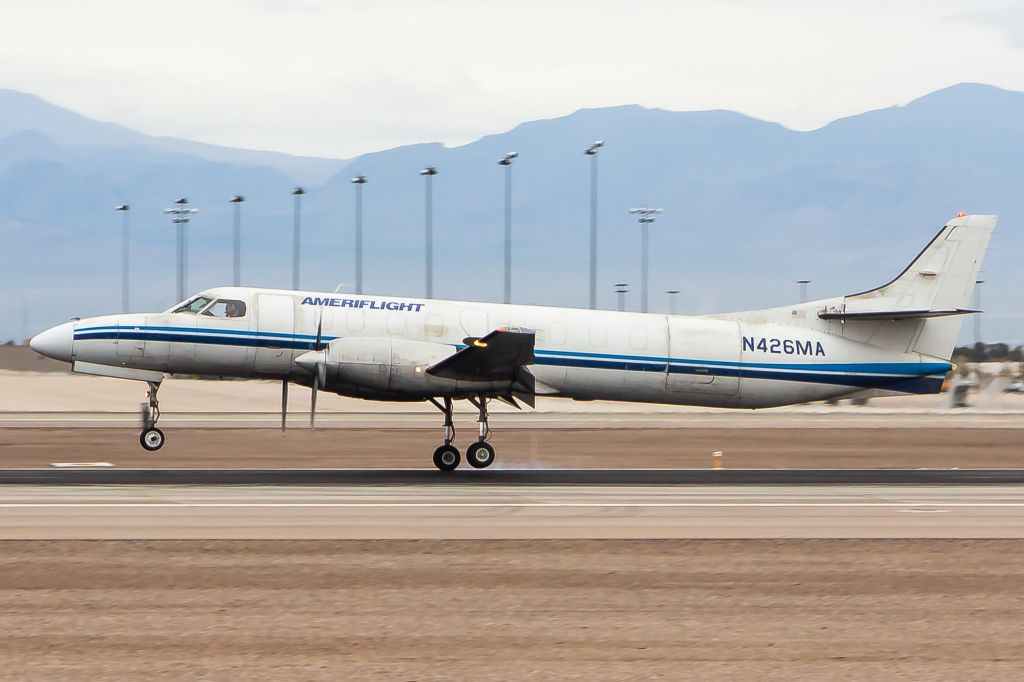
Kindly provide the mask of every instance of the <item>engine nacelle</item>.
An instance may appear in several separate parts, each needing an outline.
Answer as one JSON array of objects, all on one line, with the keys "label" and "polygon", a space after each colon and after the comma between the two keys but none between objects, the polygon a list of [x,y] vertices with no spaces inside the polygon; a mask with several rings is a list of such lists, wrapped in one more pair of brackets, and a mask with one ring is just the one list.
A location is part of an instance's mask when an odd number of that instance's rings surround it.
[{"label": "engine nacelle", "polygon": [[436,377],[427,373],[427,368],[458,351],[454,346],[444,344],[397,339],[366,337],[349,337],[331,341],[326,351],[326,389],[343,394],[361,397],[380,397],[390,394],[400,394],[404,399],[445,395],[467,395],[507,390],[507,383],[495,382],[468,382]]}]

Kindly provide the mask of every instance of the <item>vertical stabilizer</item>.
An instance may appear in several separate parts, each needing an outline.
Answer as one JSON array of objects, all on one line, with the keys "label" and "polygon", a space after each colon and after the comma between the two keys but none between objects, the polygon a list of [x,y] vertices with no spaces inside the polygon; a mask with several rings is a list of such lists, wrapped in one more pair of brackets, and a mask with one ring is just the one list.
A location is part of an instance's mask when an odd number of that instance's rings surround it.
[{"label": "vertical stabilizer", "polygon": [[[993,215],[963,215],[951,220],[900,275],[881,287],[844,297],[841,312],[835,317],[842,317],[846,325],[902,325],[910,336],[884,334],[880,336],[896,339],[902,337],[908,344],[907,350],[938,358],[950,359],[964,319],[963,314],[971,312],[969,308],[975,285],[997,217]],[[888,312],[892,314],[888,320],[883,320]]]}]

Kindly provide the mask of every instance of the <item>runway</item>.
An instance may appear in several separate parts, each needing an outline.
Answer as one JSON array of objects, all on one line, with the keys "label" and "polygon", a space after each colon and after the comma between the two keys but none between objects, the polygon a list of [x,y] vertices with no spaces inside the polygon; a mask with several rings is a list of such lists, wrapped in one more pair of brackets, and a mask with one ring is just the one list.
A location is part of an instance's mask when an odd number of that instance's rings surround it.
[{"label": "runway", "polygon": [[289,486],[6,486],[0,490],[0,539],[496,539],[877,538],[1024,538],[1024,486],[827,486],[525,485],[438,485]]},{"label": "runway", "polygon": [[467,469],[444,473],[431,469],[334,468],[256,469],[207,468],[199,469],[144,468],[98,467],[0,469],[0,485],[250,485],[439,486],[498,486],[507,485],[560,486],[583,485],[602,486],[643,485],[1024,485],[1024,469],[661,469],[649,468],[627,469],[510,469],[494,468],[483,471]]}]

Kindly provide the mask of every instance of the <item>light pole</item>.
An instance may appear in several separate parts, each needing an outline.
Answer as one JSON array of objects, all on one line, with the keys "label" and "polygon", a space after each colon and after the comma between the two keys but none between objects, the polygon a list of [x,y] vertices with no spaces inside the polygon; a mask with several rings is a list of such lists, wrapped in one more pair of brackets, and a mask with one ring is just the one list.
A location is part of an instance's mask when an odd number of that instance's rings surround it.
[{"label": "light pole", "polygon": [[198,209],[188,207],[188,198],[182,197],[175,201],[175,206],[171,208],[164,208],[163,212],[172,216],[172,222],[177,228],[177,273],[178,301],[184,300],[186,295],[187,255],[187,239],[186,228],[192,216],[197,213]]},{"label": "light pole", "polygon": [[642,279],[641,290],[641,312],[648,313],[648,271],[649,249],[649,226],[655,222],[655,216],[663,212],[662,208],[655,208],[643,207],[630,209],[630,213],[638,216],[638,221],[641,227],[641,248],[642,252],[641,261],[641,275]]},{"label": "light pole", "polygon": [[30,338],[29,307],[26,299],[21,299],[21,318],[22,324],[21,345],[28,345]]},{"label": "light pole", "polygon": [[982,291],[981,285],[985,283],[985,280],[976,280],[975,299],[975,309],[979,311],[974,316],[974,328],[975,342],[976,344],[981,343],[981,321]]},{"label": "light pole", "polygon": [[676,315],[676,301],[677,295],[681,292],[678,290],[669,290],[665,292],[669,298],[669,305],[670,315]]},{"label": "light pole", "polygon": [[619,312],[625,312],[625,294],[628,293],[628,283],[614,283],[615,292],[618,296],[618,308]]},{"label": "light pole", "polygon": [[800,287],[800,303],[802,304],[808,302],[808,284],[811,283],[811,280],[798,280],[797,283]]},{"label": "light pole", "polygon": [[590,192],[590,272],[589,289],[591,309],[597,309],[597,243],[598,239],[597,232],[597,194],[598,172],[598,151],[605,143],[599,139],[589,146],[584,153],[591,157]]},{"label": "light pole", "polygon": [[129,292],[129,260],[130,206],[126,204],[116,206],[114,210],[122,212],[122,312],[127,313],[130,307]]},{"label": "light pole", "polygon": [[245,200],[244,196],[240,195],[235,195],[229,201],[233,206],[233,285],[236,287],[240,286],[240,260],[241,238],[241,222],[240,211],[241,205]]},{"label": "light pole", "polygon": [[518,156],[518,152],[508,152],[497,163],[505,168],[505,201],[504,224],[504,291],[503,302],[508,305],[511,300],[511,177],[511,168],[513,160]]},{"label": "light pole", "polygon": [[294,291],[300,289],[300,256],[301,234],[301,197],[305,194],[305,190],[301,187],[296,187],[292,190],[293,200],[293,272],[292,285]]},{"label": "light pole", "polygon": [[420,170],[420,175],[424,176],[425,182],[425,297],[431,300],[433,293],[433,232],[432,209],[432,179],[437,173],[436,167],[428,166]]},{"label": "light pole", "polygon": [[363,227],[362,190],[367,181],[366,176],[359,175],[351,179],[351,183],[355,184],[355,274],[356,284],[355,289],[357,294],[362,294],[363,290]]}]

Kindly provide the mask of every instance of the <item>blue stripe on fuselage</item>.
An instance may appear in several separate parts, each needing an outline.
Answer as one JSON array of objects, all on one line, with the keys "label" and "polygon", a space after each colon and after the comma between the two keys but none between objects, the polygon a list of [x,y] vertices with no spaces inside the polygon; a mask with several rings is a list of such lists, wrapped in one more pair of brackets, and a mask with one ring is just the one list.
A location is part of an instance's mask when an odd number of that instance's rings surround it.
[{"label": "blue stripe on fuselage", "polygon": [[[765,363],[686,359],[537,349],[535,353],[535,363],[540,365],[647,372],[666,372],[676,374],[751,378],[829,384],[866,388],[888,388],[909,393],[938,393],[945,374],[953,366],[947,363]],[[225,329],[149,326],[98,326],[75,330],[75,340],[107,339],[143,340],[233,346],[285,348],[296,350],[313,350],[316,335]],[[339,337],[323,336],[323,343]]]}]

